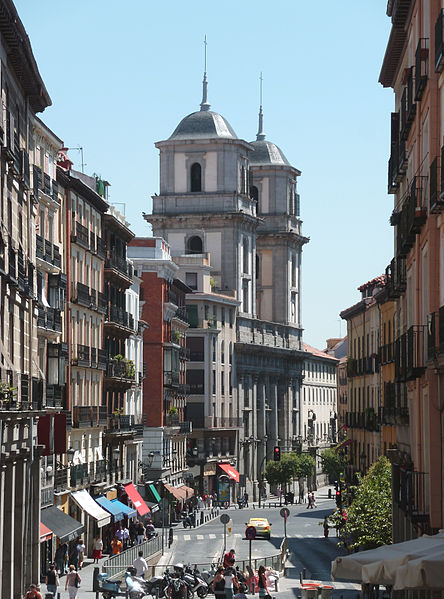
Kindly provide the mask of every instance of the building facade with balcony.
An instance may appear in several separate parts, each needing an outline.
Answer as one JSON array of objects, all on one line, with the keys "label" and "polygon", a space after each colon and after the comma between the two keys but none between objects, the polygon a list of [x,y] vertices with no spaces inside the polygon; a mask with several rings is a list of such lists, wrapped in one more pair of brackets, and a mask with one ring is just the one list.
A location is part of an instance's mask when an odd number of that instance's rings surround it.
[{"label": "building facade with balcony", "polygon": [[103,328],[106,309],[104,294],[104,275],[105,247],[103,239],[103,216],[108,207],[108,202],[98,192],[96,179],[74,170],[64,148],[60,150],[58,158],[57,177],[59,193],[63,195],[65,235],[65,250],[67,257],[67,280],[65,316],[67,323],[66,338],[68,358],[66,380],[67,439],[68,453],[59,463],[56,473],[57,485],[55,504],[85,526],[84,538],[88,554],[97,529],[97,523],[73,498],[72,493],[78,491],[94,491],[95,485],[101,484],[107,480],[107,474],[112,476],[119,466],[119,456],[115,456],[107,462],[104,447],[104,433],[108,425],[107,405],[103,405],[103,376],[108,364],[104,349]]},{"label": "building facade with balcony", "polygon": [[443,253],[444,227],[442,220],[444,181],[443,175],[444,93],[444,11],[440,0],[425,2],[403,0],[387,4],[387,15],[391,18],[392,26],[379,78],[380,84],[394,91],[394,109],[391,115],[391,141],[388,171],[388,192],[393,195],[394,259],[388,267],[394,305],[393,341],[394,345],[394,388],[390,400],[396,420],[396,443],[389,453],[393,469],[393,541],[402,541],[430,531],[436,531],[443,526],[443,437],[442,386],[439,314],[444,301]]},{"label": "building facade with balcony", "polygon": [[[274,446],[280,444],[283,451],[291,451],[301,430],[300,409],[300,389],[303,353],[300,302],[301,287],[300,268],[302,247],[308,240],[302,236],[296,182],[300,172],[290,165],[279,148],[264,138],[261,109],[258,137],[252,144],[239,139],[227,121],[220,115],[209,110],[206,75],[204,75],[202,108],[183,119],[169,138],[156,144],[160,152],[160,194],[153,197],[153,213],[144,217],[152,224],[154,234],[161,236],[171,245],[173,257],[188,254],[207,255],[214,285],[223,294],[240,301],[236,322],[235,365],[236,379],[232,381],[239,398],[239,411],[235,416],[243,420],[244,437],[256,440],[249,445],[241,443],[239,461],[241,472],[248,477],[248,492],[256,499],[259,489],[260,473]],[[194,282],[201,275],[201,264],[193,269],[189,267],[187,284]]]},{"label": "building facade with balcony", "polygon": [[[180,267],[179,276],[186,280],[194,291],[186,296],[188,320],[190,327],[187,333],[187,349],[190,360],[187,367],[187,386],[189,393],[185,418],[193,423],[193,431],[188,440],[187,454],[190,471],[193,475],[195,485],[201,494],[218,493],[218,463],[238,464],[240,439],[243,426],[238,401],[235,370],[234,349],[236,341],[236,315],[240,302],[233,297],[212,291],[210,269],[206,255],[188,254],[181,256],[175,256],[174,260]],[[190,279],[190,271],[196,273],[197,282]],[[200,264],[200,271],[196,271]]]},{"label": "building facade with balcony", "polygon": [[381,391],[379,354],[380,346],[380,311],[375,296],[384,288],[386,279],[384,274],[368,282],[358,288],[361,293],[361,300],[339,314],[347,323],[348,352],[347,363],[348,395],[348,411],[346,415],[347,438],[351,441],[348,448],[349,462],[347,475],[350,482],[356,472],[366,473],[369,466],[375,462],[382,454],[382,450],[380,438],[380,409],[382,405]]},{"label": "building facade with balcony", "polygon": [[[1,469],[0,476],[0,564],[2,572],[0,591],[2,597],[21,598],[30,583],[40,579],[40,518],[41,488],[40,465],[41,449],[38,434],[38,421],[46,412],[43,379],[36,357],[38,340],[37,323],[36,230],[38,201],[31,187],[30,158],[33,148],[32,133],[36,114],[45,110],[51,102],[35,61],[27,34],[12,2],[4,0],[1,3],[0,44],[1,94],[0,127],[0,178],[2,187],[0,197],[0,424],[2,442],[0,450]],[[52,440],[48,434],[44,448],[49,451]]]},{"label": "building facade with balcony", "polygon": [[178,487],[184,483],[184,474],[187,468],[186,460],[187,438],[192,429],[191,423],[185,419],[185,412],[187,391],[186,384],[186,334],[189,325],[186,318],[185,295],[192,290],[176,278],[178,267],[172,260],[169,245],[161,238],[136,238],[129,243],[128,253],[141,280],[141,317],[148,325],[143,334],[143,359],[147,366],[147,377],[143,382],[143,407],[144,429],[142,465],[145,481],[150,479]]},{"label": "building facade with balcony", "polygon": [[338,430],[337,409],[337,374],[338,360],[327,352],[319,350],[304,343],[305,358],[303,368],[303,379],[301,391],[302,397],[302,412],[303,432],[299,441],[301,449],[312,454],[316,462],[316,483],[322,485],[328,481],[322,471],[322,466],[319,455],[325,449],[336,443]]}]

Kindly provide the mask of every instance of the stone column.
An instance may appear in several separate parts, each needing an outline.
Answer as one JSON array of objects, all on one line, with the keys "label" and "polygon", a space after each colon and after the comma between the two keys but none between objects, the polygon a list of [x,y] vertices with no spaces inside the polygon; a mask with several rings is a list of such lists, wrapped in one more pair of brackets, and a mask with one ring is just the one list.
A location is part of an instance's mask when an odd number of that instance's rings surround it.
[{"label": "stone column", "polygon": [[[32,518],[32,503],[29,502],[29,490],[27,478],[27,472],[28,462],[25,455],[18,458],[15,467],[15,503],[13,507],[14,511],[14,530],[13,579],[14,595],[19,597],[28,581],[25,581],[25,570],[29,572],[30,561],[33,557],[29,545],[29,534],[32,529],[27,523],[28,519]],[[29,512],[25,515],[25,509]]]},{"label": "stone column", "polygon": [[273,445],[277,445],[279,436],[278,431],[278,420],[279,416],[278,407],[278,379],[274,377],[271,380],[271,412],[270,435],[270,439],[273,443]]},{"label": "stone column", "polygon": [[[4,483],[4,506],[3,537],[3,557],[1,583],[2,592],[1,597],[13,597],[13,576],[14,542],[15,538],[14,525],[14,508],[15,498],[14,494],[15,486],[15,463],[13,459],[9,459],[6,464]],[[21,565],[24,563],[21,561]]]},{"label": "stone column", "polygon": [[257,456],[257,445],[255,440],[258,438],[258,421],[257,417],[258,403],[258,378],[256,375],[252,377],[252,400],[251,404],[252,410],[252,433],[253,439],[250,446],[251,456],[251,476],[253,487],[253,500],[257,501],[258,497],[257,490],[258,483]]},{"label": "stone column", "polygon": [[5,479],[6,465],[3,463],[0,467],[0,564],[3,564],[4,549],[4,529],[5,511]]},{"label": "stone column", "polygon": [[266,443],[265,439],[266,435],[266,419],[267,415],[266,408],[266,385],[265,378],[261,377],[258,384],[258,433],[257,440],[258,438],[257,451],[257,469],[259,480],[260,482],[262,479],[262,472],[264,472],[266,452]]}]

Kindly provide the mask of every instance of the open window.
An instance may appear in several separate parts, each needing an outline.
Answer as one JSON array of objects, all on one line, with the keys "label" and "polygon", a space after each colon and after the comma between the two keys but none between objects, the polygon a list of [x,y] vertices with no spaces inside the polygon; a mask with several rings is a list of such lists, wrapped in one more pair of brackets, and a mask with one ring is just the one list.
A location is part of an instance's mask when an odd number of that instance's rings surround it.
[{"label": "open window", "polygon": [[202,191],[202,171],[200,163],[193,163],[191,167],[190,173],[191,187],[191,192],[198,192]]}]

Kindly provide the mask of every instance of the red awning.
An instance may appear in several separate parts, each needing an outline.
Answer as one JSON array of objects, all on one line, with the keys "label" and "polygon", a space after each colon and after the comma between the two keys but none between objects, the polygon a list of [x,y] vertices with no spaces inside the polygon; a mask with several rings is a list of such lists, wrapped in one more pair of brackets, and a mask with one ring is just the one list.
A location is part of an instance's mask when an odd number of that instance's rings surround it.
[{"label": "red awning", "polygon": [[240,480],[240,475],[238,471],[233,467],[229,464],[223,464],[219,463],[218,466],[228,474],[228,476],[235,480],[237,482],[241,481]]},{"label": "red awning", "polygon": [[143,516],[151,513],[151,511],[133,484],[134,483],[129,483],[124,486],[125,491],[132,502],[139,515]]},{"label": "red awning", "polygon": [[40,522],[40,543],[44,542],[51,539],[53,535],[53,531],[52,531],[46,526],[44,524]]},{"label": "red awning", "polygon": [[354,440],[352,439],[347,439],[342,442],[335,448],[335,452],[337,453],[339,451],[343,449],[354,442]]},{"label": "red awning", "polygon": [[182,501],[184,499],[184,495],[180,489],[180,487],[178,488],[172,486],[164,482],[164,486],[167,491],[175,497],[178,501]]}]

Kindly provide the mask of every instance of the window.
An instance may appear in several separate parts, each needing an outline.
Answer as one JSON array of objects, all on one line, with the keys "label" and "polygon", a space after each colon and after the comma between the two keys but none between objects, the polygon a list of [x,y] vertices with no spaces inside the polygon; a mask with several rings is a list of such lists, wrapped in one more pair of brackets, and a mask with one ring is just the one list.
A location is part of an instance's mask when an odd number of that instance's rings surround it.
[{"label": "window", "polygon": [[248,281],[244,281],[243,284],[242,288],[243,298],[243,304],[242,309],[243,307],[243,312],[247,313],[249,310],[249,295],[248,290],[249,292],[248,285]]},{"label": "window", "polygon": [[204,370],[187,370],[187,383],[190,387],[190,394],[202,394],[205,392],[204,387]]},{"label": "window", "polygon": [[259,194],[258,188],[255,186],[250,186],[250,197],[256,204],[256,209],[258,208]]},{"label": "window", "polygon": [[223,370],[221,372],[221,395],[224,395],[225,393],[225,374]]},{"label": "window", "polygon": [[224,364],[225,364],[225,343],[223,340],[221,343],[221,363]]},{"label": "window", "polygon": [[198,163],[193,163],[191,167],[190,173],[191,185],[191,192],[198,192],[202,191],[201,178],[202,173],[201,172],[201,165]]},{"label": "window", "polygon": [[186,272],[185,275],[186,281],[185,281],[187,286],[191,288],[193,290],[197,290],[197,273],[190,273]]},{"label": "window", "polygon": [[201,254],[203,250],[203,246],[202,239],[198,236],[193,236],[188,240],[187,245],[186,253],[189,254]]},{"label": "window", "polygon": [[248,238],[244,236],[242,245],[243,249],[243,273],[249,273],[249,245]]},{"label": "window", "polygon": [[192,337],[186,336],[186,343],[187,347],[190,351],[190,361],[204,361],[204,337]]}]

